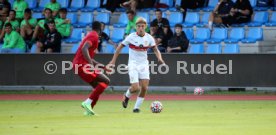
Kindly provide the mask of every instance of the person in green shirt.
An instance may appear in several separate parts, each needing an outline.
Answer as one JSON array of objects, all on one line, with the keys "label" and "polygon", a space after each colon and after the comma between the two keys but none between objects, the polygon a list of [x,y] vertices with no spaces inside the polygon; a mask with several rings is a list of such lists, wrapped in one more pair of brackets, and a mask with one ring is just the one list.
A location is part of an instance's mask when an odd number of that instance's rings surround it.
[{"label": "person in green shirt", "polygon": [[[126,28],[125,35],[129,35],[131,32],[136,31],[136,21],[138,17],[136,15],[135,17],[135,12],[133,10],[129,10],[125,13],[127,13],[128,19],[129,20],[127,25]],[[149,32],[149,28],[147,25],[146,30],[147,34]]]},{"label": "person in green shirt", "polygon": [[56,3],[56,0],[51,0],[51,2],[46,5],[45,8],[48,8],[52,10],[53,11],[52,16],[55,17],[58,15],[58,12],[61,6],[60,5],[57,1]]},{"label": "person in green shirt", "polygon": [[55,21],[56,27],[58,31],[62,36],[64,38],[69,37],[71,34],[72,29],[71,26],[71,20],[66,18],[67,14],[67,10],[66,8],[62,8],[59,10],[59,14],[60,18],[56,18]]},{"label": "person in green shirt", "polygon": [[11,23],[6,23],[5,26],[5,32],[4,43],[1,49],[1,53],[24,53],[26,48],[25,43],[23,39],[18,32],[17,32],[13,30],[12,31],[12,27]]},{"label": "person in green shirt", "polygon": [[52,10],[48,8],[47,7],[44,11],[44,13],[45,19],[43,19],[39,21],[38,22],[35,28],[32,38],[31,42],[35,42],[36,39],[40,39],[44,37],[44,36],[47,32],[48,30],[47,26],[47,22],[52,21],[53,19],[52,14]]},{"label": "person in green shirt", "polygon": [[24,12],[27,7],[28,9],[28,3],[26,1],[22,0],[16,0],[13,4],[13,8],[16,12],[16,19],[21,19],[19,20],[23,19],[24,15]]},{"label": "person in green shirt", "polygon": [[128,21],[129,20],[127,25],[126,28],[125,34],[127,35],[131,33],[131,31],[136,31],[136,24],[135,23],[138,17],[136,15],[135,17],[135,12],[131,10],[130,10],[126,12],[128,17]]},{"label": "person in green shirt", "polygon": [[31,40],[34,30],[35,27],[37,23],[37,20],[34,18],[32,18],[32,13],[31,9],[27,8],[28,9],[25,9],[24,15],[24,19],[21,23],[20,28],[20,33],[22,37],[26,40]]},{"label": "person in green shirt", "polygon": [[[4,25],[7,23],[10,23],[12,25],[12,29],[17,31],[18,33],[20,31],[19,26],[19,22],[16,20],[15,15],[16,17],[16,12],[13,10],[12,9],[9,13],[9,16],[6,21]],[[0,39],[4,39],[3,38],[5,34],[5,29],[4,31],[5,27],[3,27],[2,30],[0,37]]]}]

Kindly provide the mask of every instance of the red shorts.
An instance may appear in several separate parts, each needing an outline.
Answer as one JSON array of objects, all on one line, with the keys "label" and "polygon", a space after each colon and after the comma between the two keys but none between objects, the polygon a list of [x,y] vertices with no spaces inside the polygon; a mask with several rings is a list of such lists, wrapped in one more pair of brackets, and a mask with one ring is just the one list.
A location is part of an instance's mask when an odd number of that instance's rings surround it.
[{"label": "red shorts", "polygon": [[81,79],[88,83],[89,83],[93,82],[97,77],[100,73],[101,74],[100,70],[96,70],[92,71],[88,68],[86,68],[83,66],[79,67],[78,68],[78,69],[76,73],[80,76]]}]

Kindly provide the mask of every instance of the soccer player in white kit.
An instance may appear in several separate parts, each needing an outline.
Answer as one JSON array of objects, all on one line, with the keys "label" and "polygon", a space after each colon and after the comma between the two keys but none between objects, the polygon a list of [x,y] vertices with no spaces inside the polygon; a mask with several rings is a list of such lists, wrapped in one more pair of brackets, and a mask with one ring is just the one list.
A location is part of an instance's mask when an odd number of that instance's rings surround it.
[{"label": "soccer player in white kit", "polygon": [[152,48],[158,60],[161,64],[165,64],[165,63],[162,58],[161,54],[156,45],[154,38],[149,34],[145,32],[145,30],[147,26],[146,20],[145,19],[141,17],[137,19],[136,24],[136,32],[132,33],[126,37],[124,41],[118,46],[114,55],[112,59],[109,64],[114,65],[116,61],[119,54],[124,46],[129,46],[129,55],[128,66],[130,82],[131,85],[124,95],[124,100],[123,98],[122,104],[124,108],[127,108],[128,103],[129,99],[134,92],[140,91],[140,92],[137,98],[133,111],[135,113],[139,113],[140,111],[140,107],[144,100],[148,87],[150,78],[149,75],[149,64],[147,56],[147,52],[148,48]]}]

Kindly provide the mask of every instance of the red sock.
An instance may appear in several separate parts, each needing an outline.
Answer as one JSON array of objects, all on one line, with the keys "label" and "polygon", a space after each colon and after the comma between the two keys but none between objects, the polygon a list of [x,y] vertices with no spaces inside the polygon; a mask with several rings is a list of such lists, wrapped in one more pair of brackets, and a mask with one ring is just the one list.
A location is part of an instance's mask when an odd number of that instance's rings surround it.
[{"label": "red sock", "polygon": [[89,97],[92,101],[93,99],[92,104],[92,109],[94,107],[97,102],[99,98],[99,97],[108,86],[106,83],[99,83],[94,90],[90,95]]}]

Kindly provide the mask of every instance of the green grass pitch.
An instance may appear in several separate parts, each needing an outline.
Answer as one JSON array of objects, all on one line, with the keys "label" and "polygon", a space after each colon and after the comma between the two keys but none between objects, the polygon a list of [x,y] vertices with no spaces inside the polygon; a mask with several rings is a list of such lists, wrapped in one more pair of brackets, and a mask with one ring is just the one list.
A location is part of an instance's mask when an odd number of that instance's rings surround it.
[{"label": "green grass pitch", "polygon": [[89,117],[82,115],[84,111],[80,107],[81,101],[0,101],[0,135],[128,135],[215,135],[274,135],[276,132],[276,101],[161,101],[165,109],[159,114],[154,114],[150,112],[149,106],[151,101],[144,102],[142,109],[142,113],[138,114],[131,113],[134,102],[132,100],[128,109],[122,109],[120,101],[100,101],[94,110],[100,115]]}]

